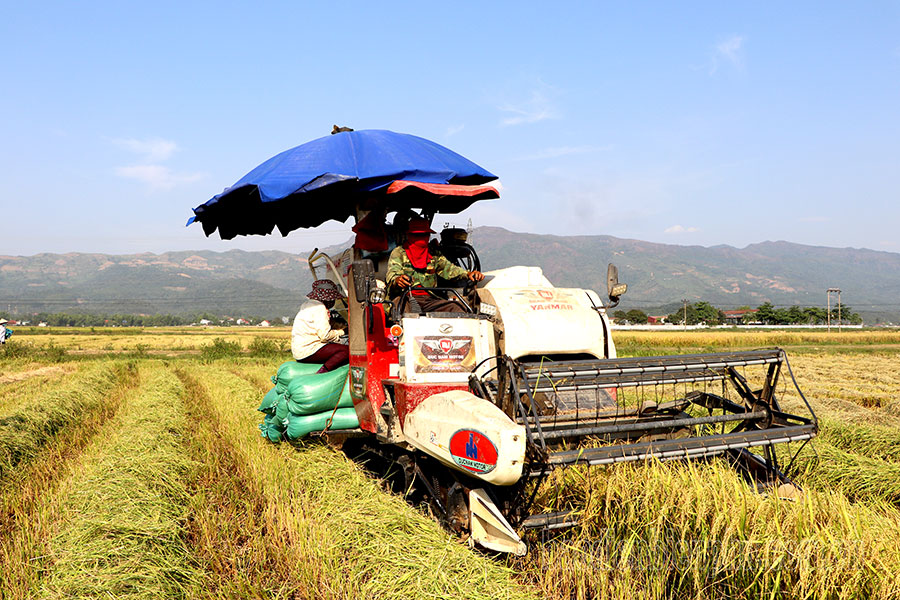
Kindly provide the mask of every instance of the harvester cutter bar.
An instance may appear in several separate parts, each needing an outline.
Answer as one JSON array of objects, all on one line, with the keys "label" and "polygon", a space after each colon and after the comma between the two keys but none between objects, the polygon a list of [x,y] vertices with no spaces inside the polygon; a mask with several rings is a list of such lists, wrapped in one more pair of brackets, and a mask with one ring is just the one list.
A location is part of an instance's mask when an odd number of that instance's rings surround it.
[{"label": "harvester cutter bar", "polygon": [[519,526],[523,529],[537,529],[548,530],[561,529],[571,527],[578,525],[580,521],[576,516],[574,511],[557,511],[559,512],[537,514],[526,517]]},{"label": "harvester cutter bar", "polygon": [[[546,467],[550,469],[580,464],[593,465],[602,465],[642,460],[653,458],[664,460],[694,458],[717,455],[726,451],[775,444],[809,440],[817,434],[817,427],[813,422],[800,425],[706,436],[683,439],[670,439],[592,448],[581,448],[550,453],[546,460]],[[531,475],[537,476],[543,474],[543,471],[532,471]]]}]

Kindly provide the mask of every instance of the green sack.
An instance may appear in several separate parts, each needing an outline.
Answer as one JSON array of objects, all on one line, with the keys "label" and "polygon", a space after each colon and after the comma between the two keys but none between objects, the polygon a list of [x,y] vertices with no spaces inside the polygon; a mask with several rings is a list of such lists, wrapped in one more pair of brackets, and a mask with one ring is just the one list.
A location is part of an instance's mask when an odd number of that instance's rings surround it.
[{"label": "green sack", "polygon": [[307,415],[332,410],[337,406],[341,408],[349,408],[353,406],[352,400],[349,389],[349,366],[345,365],[330,372],[294,378],[288,386],[284,396],[288,401],[289,412],[300,415]]},{"label": "green sack", "polygon": [[335,411],[326,411],[314,414],[304,415],[289,415],[285,435],[288,440],[296,440],[314,431],[323,431],[328,420],[334,414],[329,430],[353,429],[359,426],[359,422],[355,410],[351,408],[341,408]]},{"label": "green sack", "polygon": [[288,401],[283,395],[279,397],[278,401],[275,406],[275,410],[273,416],[279,423],[284,421],[289,415]]},{"label": "green sack", "polygon": [[314,374],[323,366],[319,364],[301,363],[293,360],[282,363],[275,374],[271,379],[279,394],[284,393],[290,382],[296,377],[304,375]]},{"label": "green sack", "polygon": [[277,405],[281,397],[281,396],[274,387],[268,392],[266,393],[258,409],[258,411],[268,414],[274,414]]},{"label": "green sack", "polygon": [[274,415],[265,415],[263,423],[259,425],[262,436],[272,442],[276,443],[280,442],[286,429],[283,420],[276,419]]}]

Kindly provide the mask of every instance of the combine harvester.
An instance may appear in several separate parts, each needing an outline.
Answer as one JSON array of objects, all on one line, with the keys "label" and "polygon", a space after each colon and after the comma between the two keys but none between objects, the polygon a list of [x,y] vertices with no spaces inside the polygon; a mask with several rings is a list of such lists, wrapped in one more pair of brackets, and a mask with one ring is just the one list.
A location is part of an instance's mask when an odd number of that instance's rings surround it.
[{"label": "combine harvester", "polygon": [[[529,514],[539,485],[556,469],[582,465],[605,465],[650,459],[695,459],[724,456],[762,488],[790,483],[778,465],[774,445],[809,441],[819,430],[811,407],[806,417],[783,412],[775,393],[788,360],[781,349],[618,359],[607,314],[626,290],[612,264],[608,267],[607,304],[592,290],[555,287],[537,267],[519,266],[486,272],[484,281],[466,286],[431,288],[428,293],[458,299],[459,313],[422,313],[408,290],[394,304],[387,301],[384,277],[389,252],[371,254],[355,248],[334,259],[316,251],[310,258],[310,269],[320,278],[322,268],[345,289],[350,351],[350,391],[360,428],[323,434],[352,454],[375,454],[399,467],[406,489],[419,489],[449,528],[490,551],[524,554],[527,550],[519,534],[526,530],[553,530],[575,525],[577,512]],[[352,214],[358,223],[374,209],[377,215],[413,208],[430,221],[436,213],[456,214],[478,200],[500,197],[495,189],[483,184],[495,177],[489,173],[479,181],[470,177],[463,184],[414,181],[399,176],[378,188],[347,196],[353,204],[341,214]],[[437,250],[466,269],[480,269],[480,260],[461,229],[444,229]],[[209,235],[217,222],[202,210],[194,210]]]}]

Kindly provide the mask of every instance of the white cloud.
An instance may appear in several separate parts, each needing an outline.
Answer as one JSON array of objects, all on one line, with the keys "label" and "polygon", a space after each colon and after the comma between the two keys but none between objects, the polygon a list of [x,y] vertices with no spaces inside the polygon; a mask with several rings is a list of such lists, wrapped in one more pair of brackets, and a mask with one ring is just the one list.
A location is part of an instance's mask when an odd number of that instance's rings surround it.
[{"label": "white cloud", "polygon": [[695,227],[685,227],[679,224],[677,224],[672,226],[665,229],[663,233],[670,234],[675,234],[694,233],[699,231],[699,228]]},{"label": "white cloud", "polygon": [[507,103],[497,107],[501,111],[510,115],[502,118],[500,124],[506,126],[535,123],[549,119],[559,119],[559,114],[548,96],[543,90],[533,90],[528,100],[517,104]]},{"label": "white cloud", "polygon": [[150,163],[154,163],[167,160],[178,150],[177,144],[173,141],[155,138],[140,140],[132,138],[121,138],[111,140],[116,145],[137,154],[141,155],[143,162]]},{"label": "white cloud", "polygon": [[118,176],[143,183],[151,190],[155,191],[164,190],[170,190],[180,185],[192,183],[205,177],[205,173],[178,173],[169,167],[158,163],[166,161],[179,149],[176,142],[159,138],[136,139],[132,138],[116,138],[110,140],[114,145],[139,155],[138,163],[125,166],[116,167],[115,172]]},{"label": "white cloud", "polygon": [[179,174],[175,173],[166,166],[158,165],[133,165],[116,168],[116,174],[121,177],[135,180],[145,184],[155,190],[170,190],[179,185],[195,182],[205,177],[205,173]]},{"label": "white cloud", "polygon": [[736,69],[743,69],[743,48],[746,38],[742,35],[732,35],[723,39],[716,44],[710,64],[709,73],[711,75],[716,73],[721,65],[729,65]]}]

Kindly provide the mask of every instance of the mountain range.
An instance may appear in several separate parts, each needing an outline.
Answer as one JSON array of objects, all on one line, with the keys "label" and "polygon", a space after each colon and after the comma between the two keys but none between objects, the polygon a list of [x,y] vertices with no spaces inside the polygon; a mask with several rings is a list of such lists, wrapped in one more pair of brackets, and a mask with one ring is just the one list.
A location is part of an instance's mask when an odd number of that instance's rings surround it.
[{"label": "mountain range", "polygon": [[[619,308],[638,308],[652,314],[663,313],[681,305],[682,300],[703,300],[725,310],[770,302],[778,306],[825,306],[827,288],[841,288],[843,302],[870,322],[900,320],[900,254],[862,249],[809,246],[782,241],[753,244],[741,249],[725,245],[710,247],[671,245],[605,236],[560,236],[518,233],[495,227],[479,227],[471,232],[469,242],[477,249],[483,271],[522,264],[540,266],[554,285],[605,290],[607,264],[612,261],[619,267],[619,279],[630,286]],[[25,314],[33,312],[112,312],[134,314],[182,314],[206,312],[231,315],[288,316],[294,313],[313,280],[304,253],[230,250],[225,252],[191,251],[121,255],[75,253],[26,256],[0,256],[0,310]],[[332,253],[349,244],[324,249]]]}]

